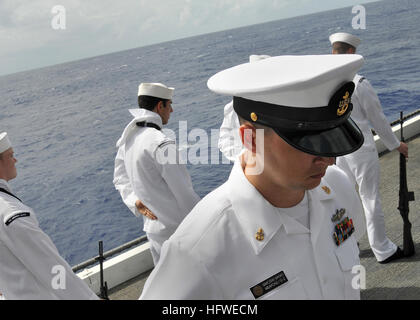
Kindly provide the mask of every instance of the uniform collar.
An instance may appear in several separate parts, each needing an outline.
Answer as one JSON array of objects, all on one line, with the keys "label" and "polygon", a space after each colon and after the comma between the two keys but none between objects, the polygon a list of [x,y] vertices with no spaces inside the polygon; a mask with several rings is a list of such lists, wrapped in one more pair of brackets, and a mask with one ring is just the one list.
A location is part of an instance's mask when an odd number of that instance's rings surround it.
[{"label": "uniform collar", "polygon": [[0,188],[4,188],[6,190],[10,192],[12,192],[12,191],[7,181],[3,179],[0,179]]},{"label": "uniform collar", "polygon": [[[283,225],[286,234],[298,234],[309,233],[309,230],[294,219],[282,213],[275,207],[270,204],[247,179],[244,175],[239,158],[235,163],[229,178],[229,186],[230,190],[229,195],[235,214],[241,226],[246,237],[249,241],[256,255],[262,251],[266,245],[280,229]],[[327,194],[319,187],[308,192],[309,211],[311,212],[311,205],[314,199],[327,200],[333,196],[332,192]],[[261,242],[256,239],[256,234],[261,227],[264,233],[264,238]],[[316,222],[316,231],[320,226]]]},{"label": "uniform collar", "polygon": [[129,109],[129,111],[133,117],[132,121],[127,125],[122,134],[120,138],[117,142],[116,146],[119,147],[124,144],[126,141],[138,128],[136,124],[138,122],[144,121],[149,123],[153,123],[157,125],[162,128],[163,125],[161,117],[156,113],[152,111],[147,110],[143,108],[137,109]]},{"label": "uniform collar", "polygon": [[[334,212],[332,210],[331,205],[332,201],[336,196],[336,194],[329,184],[327,182],[327,174],[321,181],[319,186],[309,191],[308,195],[309,195],[310,224],[311,232],[311,237],[312,243],[316,243],[321,230],[327,221],[330,220],[331,216]],[[328,168],[327,171],[328,174]]]},{"label": "uniform collar", "polygon": [[128,110],[132,115],[136,121],[142,121],[151,122],[158,125],[160,127],[162,127],[162,120],[158,113],[142,108],[137,108],[139,109],[130,109]]},{"label": "uniform collar", "polygon": [[353,81],[357,86],[357,84],[362,77],[361,75],[357,74],[356,74],[353,79]]}]

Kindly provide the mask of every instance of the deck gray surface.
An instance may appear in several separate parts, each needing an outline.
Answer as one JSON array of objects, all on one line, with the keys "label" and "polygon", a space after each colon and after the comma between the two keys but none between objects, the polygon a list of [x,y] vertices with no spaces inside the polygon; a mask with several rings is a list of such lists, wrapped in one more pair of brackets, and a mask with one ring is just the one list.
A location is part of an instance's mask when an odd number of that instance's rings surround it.
[{"label": "deck gray surface", "polygon": [[[377,263],[368,243],[367,234],[360,240],[360,253],[361,263],[366,269],[366,289],[360,291],[362,300],[391,299],[411,299],[420,300],[420,175],[420,137],[408,142],[409,148],[409,160],[407,164],[408,176],[408,189],[415,192],[416,201],[410,202],[410,211],[409,218],[412,224],[412,233],[417,253],[412,257],[403,259],[384,265]],[[396,150],[380,157],[381,167],[381,184],[380,188],[385,219],[387,234],[391,240],[402,248],[402,220],[398,210],[399,174],[399,154]],[[149,272],[147,272],[109,291],[111,300],[126,300],[137,299],[140,295]]]}]

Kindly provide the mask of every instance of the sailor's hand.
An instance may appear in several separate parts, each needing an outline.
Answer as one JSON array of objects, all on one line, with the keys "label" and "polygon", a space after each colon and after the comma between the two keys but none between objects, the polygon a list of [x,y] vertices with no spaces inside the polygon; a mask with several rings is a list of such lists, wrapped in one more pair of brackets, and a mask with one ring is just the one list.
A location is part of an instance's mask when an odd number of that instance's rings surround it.
[{"label": "sailor's hand", "polygon": [[406,143],[402,142],[401,142],[399,147],[396,149],[402,154],[403,154],[406,159],[408,158],[408,145]]},{"label": "sailor's hand", "polygon": [[157,220],[157,218],[143,203],[139,200],[137,200],[135,204],[136,207],[138,211],[139,212],[143,215],[152,220]]}]

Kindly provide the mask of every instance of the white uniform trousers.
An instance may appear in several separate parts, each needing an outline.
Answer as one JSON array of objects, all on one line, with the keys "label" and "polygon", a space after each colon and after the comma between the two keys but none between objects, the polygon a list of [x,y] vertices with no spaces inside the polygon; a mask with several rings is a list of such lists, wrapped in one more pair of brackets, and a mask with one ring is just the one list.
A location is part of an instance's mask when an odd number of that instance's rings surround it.
[{"label": "white uniform trousers", "polygon": [[396,252],[397,247],[386,235],[384,216],[381,204],[379,188],[380,172],[379,160],[377,152],[357,152],[341,157],[337,157],[337,165],[347,173],[350,179],[359,185],[359,193],[363,205],[366,221],[368,237],[371,248],[377,260],[382,261],[389,257]]},{"label": "white uniform trousers", "polygon": [[161,249],[163,244],[174,232],[174,230],[168,231],[165,230],[164,232],[156,233],[146,233],[146,235],[149,241],[150,247],[150,252],[151,252],[154,264],[156,266],[159,260],[160,256]]}]

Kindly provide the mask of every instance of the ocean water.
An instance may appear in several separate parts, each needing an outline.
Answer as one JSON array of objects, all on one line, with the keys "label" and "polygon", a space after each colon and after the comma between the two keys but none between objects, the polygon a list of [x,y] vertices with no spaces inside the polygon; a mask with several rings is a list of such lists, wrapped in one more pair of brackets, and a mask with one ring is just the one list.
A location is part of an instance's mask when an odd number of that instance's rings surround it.
[{"label": "ocean water", "polygon": [[[187,121],[188,133],[194,128],[204,129],[210,138],[211,129],[218,129],[222,123],[224,106],[231,98],[214,94],[207,89],[206,82],[211,75],[225,68],[248,61],[249,54],[283,55],[288,54],[324,54],[330,52],[329,33],[346,31],[361,36],[362,42],[358,51],[367,61],[359,73],[367,77],[377,90],[387,118],[391,121],[399,117],[399,111],[409,112],[418,109],[420,97],[418,82],[420,75],[420,2],[416,0],[387,0],[364,5],[366,9],[366,29],[353,30],[351,24],[353,16],[351,7],[173,41],[30,71],[0,77],[0,130],[9,132],[17,158],[18,177],[10,182],[14,192],[35,210],[42,229],[50,236],[64,258],[72,265],[97,255],[98,240],[104,240],[104,249],[108,250],[142,235],[142,219],[137,219],[124,205],[112,182],[117,140],[131,117],[127,110],[137,106],[137,87],[140,82],[161,82],[176,88],[171,119],[167,127],[178,133],[178,121]],[[211,164],[187,164],[195,190],[202,197],[223,183],[228,177],[231,164]],[[213,148],[209,152],[217,152],[217,144],[207,141]]]}]

